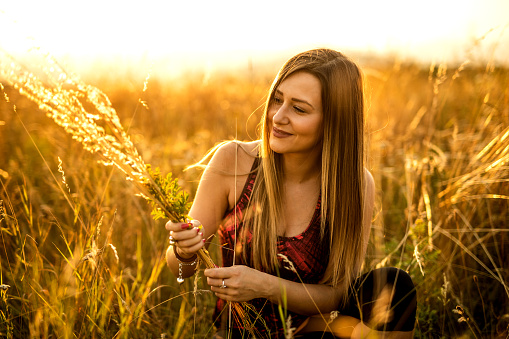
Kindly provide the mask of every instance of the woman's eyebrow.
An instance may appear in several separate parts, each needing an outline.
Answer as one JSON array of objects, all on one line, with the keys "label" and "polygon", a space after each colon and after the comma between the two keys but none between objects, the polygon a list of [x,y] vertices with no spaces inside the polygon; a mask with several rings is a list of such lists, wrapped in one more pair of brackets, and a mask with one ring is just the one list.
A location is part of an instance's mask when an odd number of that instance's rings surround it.
[{"label": "woman's eyebrow", "polygon": [[[301,103],[309,105],[310,107],[314,109],[314,106],[312,104],[305,100],[296,98],[291,98],[292,101]],[[278,89],[276,90],[276,94],[280,95],[284,95],[283,92]]]}]

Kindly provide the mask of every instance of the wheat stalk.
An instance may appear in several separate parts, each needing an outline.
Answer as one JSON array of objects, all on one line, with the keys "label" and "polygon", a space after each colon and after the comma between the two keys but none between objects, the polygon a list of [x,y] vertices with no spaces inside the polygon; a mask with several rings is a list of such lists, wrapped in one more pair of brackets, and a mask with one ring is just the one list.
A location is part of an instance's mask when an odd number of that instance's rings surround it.
[{"label": "wheat stalk", "polygon": [[[146,164],[121,124],[117,114],[108,97],[96,87],[84,83],[77,75],[66,72],[50,54],[41,54],[43,58],[42,66],[38,69],[40,77],[18,63],[15,59],[4,52],[4,58],[9,61],[4,63],[0,55],[0,76],[23,95],[33,102],[77,141],[88,151],[100,156],[99,162],[106,166],[115,166],[126,175],[126,180],[131,181],[138,190],[138,195],[146,199],[153,206],[152,215],[154,219],[167,218],[174,222],[189,222],[188,210],[190,206],[189,195],[181,189],[177,179],[173,179],[171,173],[163,176],[158,168],[153,169],[150,165]],[[232,305],[235,317],[253,336],[257,333],[247,311],[251,307],[247,302],[227,302]],[[202,248],[196,253],[206,268],[217,268],[206,248]],[[4,89],[0,82],[0,89]],[[144,91],[147,85],[145,81]]]},{"label": "wheat stalk", "polygon": [[[51,55],[42,53],[36,49],[42,56],[44,62],[38,70],[39,76],[17,63],[12,56],[3,53],[3,57],[0,61],[0,76],[23,95],[33,102],[77,141],[88,151],[99,155],[99,162],[107,166],[115,166],[126,175],[126,179],[132,182],[138,190],[138,195],[146,199],[153,207],[152,216],[156,219],[164,217],[176,222],[186,222],[189,209],[189,195],[181,189],[177,179],[173,179],[170,173],[164,177],[158,169],[153,169],[150,165],[145,163],[127,133],[122,126],[116,112],[107,96],[97,88],[83,82],[77,75],[66,72]],[[206,249],[200,249],[197,255],[207,268],[216,267]]]}]

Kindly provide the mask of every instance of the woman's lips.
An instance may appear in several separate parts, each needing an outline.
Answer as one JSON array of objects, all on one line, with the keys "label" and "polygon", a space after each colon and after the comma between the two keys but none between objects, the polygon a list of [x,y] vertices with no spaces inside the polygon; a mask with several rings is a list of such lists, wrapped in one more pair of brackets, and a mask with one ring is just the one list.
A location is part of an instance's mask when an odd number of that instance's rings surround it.
[{"label": "woman's lips", "polygon": [[291,136],[292,134],[286,132],[275,127],[273,127],[273,135],[278,138],[285,138]]}]

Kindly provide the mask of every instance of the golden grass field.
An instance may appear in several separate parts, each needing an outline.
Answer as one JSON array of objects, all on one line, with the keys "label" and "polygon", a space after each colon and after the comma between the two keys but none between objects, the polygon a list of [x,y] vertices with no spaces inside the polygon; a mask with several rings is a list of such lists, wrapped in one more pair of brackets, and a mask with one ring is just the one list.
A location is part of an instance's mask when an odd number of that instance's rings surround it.
[{"label": "golden grass field", "polygon": [[[367,124],[369,143],[367,166],[373,174],[377,188],[376,212],[365,269],[389,265],[408,270],[417,286],[418,314],[415,335],[421,338],[508,338],[509,331],[509,69],[479,62],[447,67],[442,64],[424,66],[392,60],[375,65],[363,65],[366,80]],[[179,286],[165,265],[164,255],[168,242],[163,220],[153,221],[149,206],[137,193],[135,186],[118,170],[98,163],[98,156],[87,151],[33,103],[2,80],[4,87],[0,105],[0,337],[83,338],[200,338],[210,336],[214,297],[207,289],[200,274]],[[196,72],[170,82],[152,75],[144,91],[144,82],[120,75],[90,78],[89,82],[103,91],[110,99],[125,129],[146,162],[172,173],[192,196],[197,186],[199,170],[182,170],[197,161],[214,145],[226,139],[254,140],[266,93],[274,75],[263,69],[252,69],[245,72],[224,71],[207,74]],[[212,258],[219,263],[217,245],[210,246]]]}]

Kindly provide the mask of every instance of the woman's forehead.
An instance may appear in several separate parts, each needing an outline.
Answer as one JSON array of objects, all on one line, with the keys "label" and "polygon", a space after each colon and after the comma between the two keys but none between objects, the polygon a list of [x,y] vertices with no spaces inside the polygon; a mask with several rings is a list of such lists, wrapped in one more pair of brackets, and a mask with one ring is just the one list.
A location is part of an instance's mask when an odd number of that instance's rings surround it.
[{"label": "woman's forehead", "polygon": [[276,87],[275,92],[285,95],[288,95],[297,99],[309,101],[314,106],[321,106],[321,94],[322,88],[320,80],[315,76],[308,72],[300,71],[291,74],[287,77]]}]

